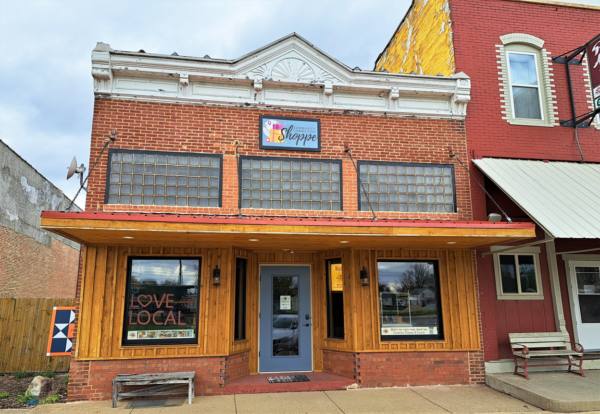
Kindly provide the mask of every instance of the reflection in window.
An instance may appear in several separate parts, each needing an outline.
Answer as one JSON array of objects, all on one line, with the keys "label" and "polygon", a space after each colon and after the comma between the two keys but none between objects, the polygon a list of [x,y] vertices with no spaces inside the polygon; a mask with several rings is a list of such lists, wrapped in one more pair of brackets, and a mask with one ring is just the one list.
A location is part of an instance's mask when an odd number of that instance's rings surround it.
[{"label": "reflection in window", "polygon": [[363,190],[363,186],[359,186],[360,196],[360,210],[365,211],[369,210],[368,200],[375,211],[425,212],[436,213],[449,213],[456,212],[454,182],[454,171],[452,165],[422,164],[417,165],[396,163],[371,163],[367,161],[359,161],[360,178],[368,195]]},{"label": "reflection in window", "polygon": [[217,156],[186,153],[124,150],[111,150],[110,154],[107,204],[114,204],[202,207],[219,207],[221,178],[221,158]]},{"label": "reflection in window", "polygon": [[378,261],[378,277],[379,309],[382,340],[433,339],[439,339],[443,338],[441,323],[441,310],[439,300],[439,280],[437,272],[437,263],[424,261],[413,262],[403,261]]},{"label": "reflection in window", "polygon": [[236,258],[236,272],[235,299],[234,341],[246,339],[246,279],[247,259]]},{"label": "reflection in window", "polygon": [[577,283],[579,309],[582,323],[600,323],[600,267],[582,267],[578,266],[575,268]]},{"label": "reflection in window", "polygon": [[295,209],[308,210],[342,210],[341,197],[341,161],[332,161],[297,159],[284,159],[244,158],[241,163],[242,208],[274,209],[283,210]]},{"label": "reflection in window", "polygon": [[173,259],[143,258],[130,258],[129,269],[123,344],[128,345],[161,344],[176,343],[197,343],[200,259],[190,258]]},{"label": "reflection in window", "polygon": [[542,114],[540,94],[537,68],[536,55],[528,53],[508,52],[509,71],[509,75],[513,105],[514,118],[535,119],[542,120]]},{"label": "reflection in window", "polygon": [[273,315],[272,326],[273,356],[295,356],[299,355],[298,340],[298,277],[294,276],[281,276],[272,278],[273,287]]},{"label": "reflection in window", "polygon": [[514,254],[500,254],[499,257],[501,277],[502,289],[502,294],[533,294],[538,293],[536,269],[535,263],[533,255]]},{"label": "reflection in window", "polygon": [[344,325],[343,277],[341,259],[334,259],[326,261],[327,275],[327,326],[328,338],[344,339],[345,336]]}]

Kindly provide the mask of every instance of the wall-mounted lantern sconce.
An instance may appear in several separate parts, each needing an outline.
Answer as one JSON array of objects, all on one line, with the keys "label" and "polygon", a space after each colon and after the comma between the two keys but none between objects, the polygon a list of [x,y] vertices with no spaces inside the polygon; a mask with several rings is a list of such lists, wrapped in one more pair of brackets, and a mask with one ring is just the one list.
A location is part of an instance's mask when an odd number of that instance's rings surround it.
[{"label": "wall-mounted lantern sconce", "polygon": [[370,286],[370,283],[368,273],[366,269],[367,268],[363,266],[363,268],[360,272],[360,276],[362,284],[362,286]]},{"label": "wall-mounted lantern sconce", "polygon": [[220,280],[220,270],[217,265],[213,271],[213,285],[217,286],[221,285]]}]

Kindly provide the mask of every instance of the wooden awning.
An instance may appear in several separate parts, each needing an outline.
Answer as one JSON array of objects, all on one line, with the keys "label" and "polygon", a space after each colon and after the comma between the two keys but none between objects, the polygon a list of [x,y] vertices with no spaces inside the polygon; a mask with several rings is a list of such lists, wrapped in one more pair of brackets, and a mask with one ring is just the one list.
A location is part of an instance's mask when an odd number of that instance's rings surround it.
[{"label": "wooden awning", "polygon": [[467,249],[510,243],[535,237],[535,225],[531,223],[482,222],[410,220],[393,220],[306,218],[260,218],[229,216],[211,216],[143,213],[110,213],[66,212],[44,211],[41,218],[41,227],[49,231],[84,245],[204,246],[211,247],[231,245],[256,250],[329,250],[347,247],[378,249],[408,248],[413,249],[441,249],[452,248]]}]

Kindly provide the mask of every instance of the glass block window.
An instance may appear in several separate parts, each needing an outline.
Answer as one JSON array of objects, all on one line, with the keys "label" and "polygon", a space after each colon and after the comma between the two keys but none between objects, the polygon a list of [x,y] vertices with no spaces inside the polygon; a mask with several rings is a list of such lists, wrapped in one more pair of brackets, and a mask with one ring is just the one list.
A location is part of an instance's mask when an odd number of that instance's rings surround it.
[{"label": "glass block window", "polygon": [[380,163],[363,161],[359,161],[359,173],[363,186],[359,182],[360,210],[369,211],[367,196],[363,191],[364,186],[374,211],[424,212],[437,213],[449,213],[456,212],[455,197],[454,170],[452,165],[423,164]]},{"label": "glass block window", "polygon": [[242,208],[276,209],[281,210],[297,209],[304,210],[342,210],[341,193],[341,161],[270,158],[242,158],[241,165]]},{"label": "glass block window", "polygon": [[201,154],[166,152],[111,150],[110,156],[105,203],[110,204],[203,207],[219,207],[221,203],[221,157]]}]

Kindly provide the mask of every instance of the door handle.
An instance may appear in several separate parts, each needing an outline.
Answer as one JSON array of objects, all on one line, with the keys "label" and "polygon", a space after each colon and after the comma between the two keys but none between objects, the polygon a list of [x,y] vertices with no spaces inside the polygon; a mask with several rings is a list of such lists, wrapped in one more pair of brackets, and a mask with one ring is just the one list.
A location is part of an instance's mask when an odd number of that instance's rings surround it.
[{"label": "door handle", "polygon": [[305,319],[308,320],[310,319],[310,315],[309,314],[305,314]]},{"label": "door handle", "polygon": [[310,325],[311,324],[307,323],[303,326],[309,327]]}]

